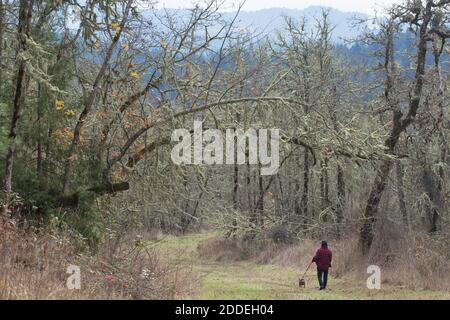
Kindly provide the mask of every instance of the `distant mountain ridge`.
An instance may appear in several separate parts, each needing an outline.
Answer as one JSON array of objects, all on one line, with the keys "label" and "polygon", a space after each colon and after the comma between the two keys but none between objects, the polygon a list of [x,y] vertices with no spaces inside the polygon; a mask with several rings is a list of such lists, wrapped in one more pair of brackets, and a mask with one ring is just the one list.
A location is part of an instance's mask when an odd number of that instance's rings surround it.
[{"label": "distant mountain ridge", "polygon": [[[285,27],[284,16],[291,17],[300,22],[305,17],[308,29],[313,30],[316,23],[316,19],[321,19],[322,11],[325,10],[329,12],[329,21],[331,26],[335,27],[332,34],[332,40],[336,42],[340,42],[344,39],[349,39],[354,38],[359,34],[359,30],[351,26],[354,19],[367,19],[369,15],[359,12],[344,12],[331,7],[319,6],[310,6],[304,9],[276,8],[277,7],[252,11],[241,11],[235,23],[237,27],[257,33],[263,33],[273,37],[277,31],[282,31]],[[151,16],[152,12],[157,13],[164,10],[177,12],[178,16],[184,16],[184,12],[189,15],[188,9],[174,9],[168,8],[166,9],[146,10],[141,12],[146,16]],[[235,17],[235,12],[228,11],[223,13],[224,18],[231,21]]]},{"label": "distant mountain ridge", "polygon": [[[307,28],[312,30],[316,23],[316,19],[321,19],[322,11],[325,10],[329,12],[328,18],[331,25],[335,27],[332,37],[334,41],[340,42],[343,39],[355,38],[360,33],[357,28],[352,27],[352,22],[356,19],[366,19],[370,17],[366,14],[358,12],[344,12],[331,7],[315,6],[310,6],[304,9],[275,8],[263,9],[255,11],[241,11],[237,20],[237,25],[243,28],[247,28],[252,31],[260,32],[264,32],[270,35],[283,30],[285,25],[283,16],[291,17],[299,21],[305,18],[307,24]],[[234,16],[233,12],[225,13],[225,17],[230,18]]]}]

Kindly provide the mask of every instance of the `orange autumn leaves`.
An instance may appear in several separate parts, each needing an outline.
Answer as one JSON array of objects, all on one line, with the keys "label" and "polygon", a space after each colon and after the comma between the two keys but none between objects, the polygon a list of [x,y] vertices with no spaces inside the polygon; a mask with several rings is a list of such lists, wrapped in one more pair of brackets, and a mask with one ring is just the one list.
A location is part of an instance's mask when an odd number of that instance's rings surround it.
[{"label": "orange autumn leaves", "polygon": [[131,112],[124,112],[123,116],[124,116],[122,124],[122,129],[127,130],[134,128],[145,128],[150,126],[153,121],[157,118],[160,113],[160,109],[154,109],[149,115],[145,116],[141,115],[137,115]]},{"label": "orange autumn leaves", "polygon": [[[68,128],[64,128],[62,129],[57,129],[52,132],[51,137],[55,139],[57,144],[68,148],[73,139],[74,135],[72,130]],[[80,134],[80,137],[79,144],[82,145],[85,143],[85,139],[83,134]]]}]

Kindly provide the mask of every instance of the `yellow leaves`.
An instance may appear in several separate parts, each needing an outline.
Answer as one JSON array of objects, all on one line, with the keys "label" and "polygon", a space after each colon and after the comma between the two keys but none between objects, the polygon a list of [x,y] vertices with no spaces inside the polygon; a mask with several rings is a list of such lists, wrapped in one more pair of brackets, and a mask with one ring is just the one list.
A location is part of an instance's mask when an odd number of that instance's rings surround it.
[{"label": "yellow leaves", "polygon": [[65,109],[64,108],[65,103],[63,102],[65,101],[56,99],[55,102],[55,109],[58,111]]},{"label": "yellow leaves", "polygon": [[407,22],[411,23],[413,22],[415,17],[413,17],[415,16],[411,14],[407,14],[404,18],[404,21]]},{"label": "yellow leaves", "polygon": [[[64,109],[65,107],[65,102],[62,100],[56,99],[55,102],[55,109],[58,111],[60,111]],[[76,112],[72,109],[70,109],[65,112],[65,116],[72,117],[76,115]]]},{"label": "yellow leaves", "polygon": [[140,79],[140,75],[136,72],[134,71],[130,73],[130,75],[133,79],[138,80]]},{"label": "yellow leaves", "polygon": [[74,110],[70,109],[71,110],[68,110],[65,112],[66,116],[71,117],[75,116],[76,114]]},{"label": "yellow leaves", "polygon": [[119,32],[121,29],[121,27],[119,23],[112,23],[111,25],[112,29],[113,29],[117,32]]},{"label": "yellow leaves", "polygon": [[92,48],[96,50],[98,53],[100,49],[100,45],[96,42],[92,44]]},{"label": "yellow leaves", "polygon": [[122,47],[125,52],[128,52],[129,48],[129,45],[127,44],[123,44]]}]

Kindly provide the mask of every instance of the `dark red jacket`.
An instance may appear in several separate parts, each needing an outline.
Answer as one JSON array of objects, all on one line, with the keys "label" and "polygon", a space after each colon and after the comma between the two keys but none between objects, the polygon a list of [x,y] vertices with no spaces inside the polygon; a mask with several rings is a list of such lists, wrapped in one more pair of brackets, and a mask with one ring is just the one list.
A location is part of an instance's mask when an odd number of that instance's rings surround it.
[{"label": "dark red jacket", "polygon": [[331,266],[332,256],[332,252],[326,247],[320,247],[322,248],[318,249],[312,261],[316,263],[318,269],[322,271],[328,271],[328,270]]}]

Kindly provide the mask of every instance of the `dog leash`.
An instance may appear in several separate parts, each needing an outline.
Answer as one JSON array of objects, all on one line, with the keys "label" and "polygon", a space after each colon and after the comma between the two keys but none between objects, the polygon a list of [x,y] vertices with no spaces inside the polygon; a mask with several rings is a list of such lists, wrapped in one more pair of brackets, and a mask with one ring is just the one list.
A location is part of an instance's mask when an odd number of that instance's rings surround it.
[{"label": "dog leash", "polygon": [[307,268],[306,269],[302,277],[300,278],[303,279],[306,274],[306,273],[313,262],[311,261]]}]

